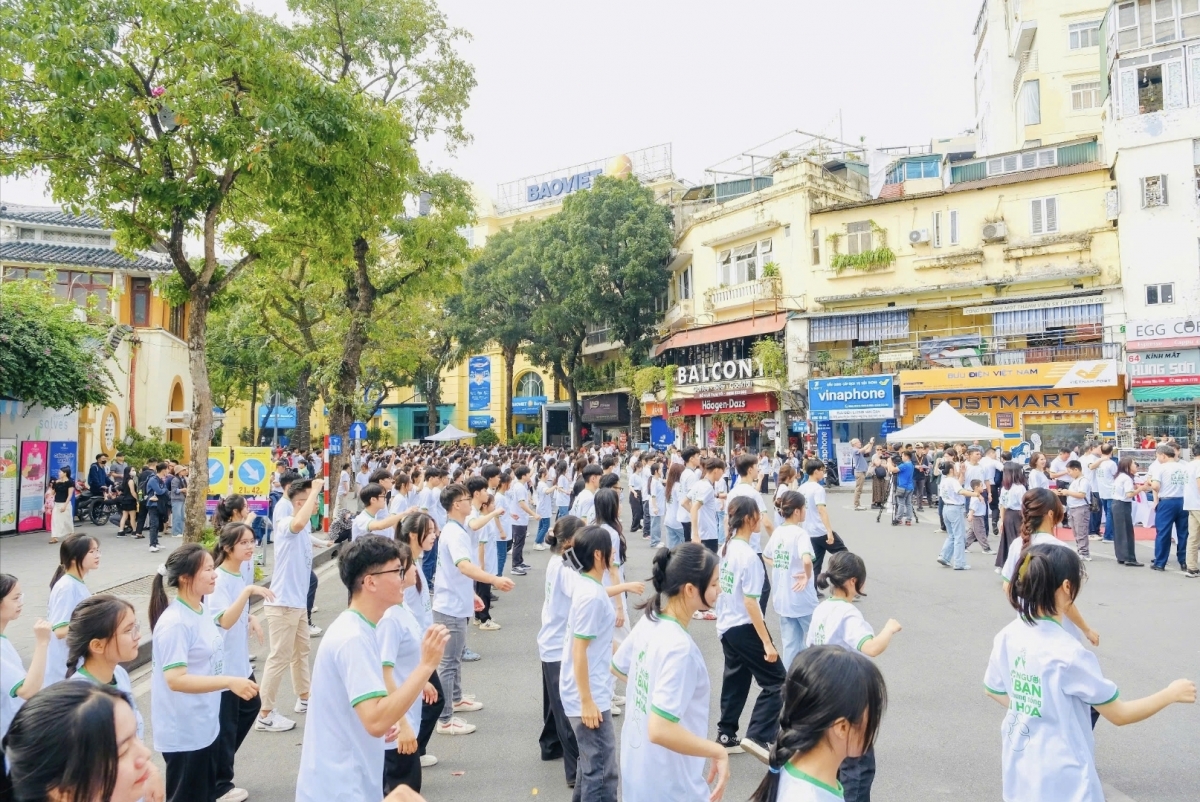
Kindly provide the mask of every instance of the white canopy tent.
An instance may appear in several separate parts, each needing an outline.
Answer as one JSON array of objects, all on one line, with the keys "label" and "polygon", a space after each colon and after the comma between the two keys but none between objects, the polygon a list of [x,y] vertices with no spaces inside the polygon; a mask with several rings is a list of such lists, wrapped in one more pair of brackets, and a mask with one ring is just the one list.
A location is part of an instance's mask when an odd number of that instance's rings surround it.
[{"label": "white canopy tent", "polygon": [[890,442],[943,442],[1002,441],[1005,432],[970,421],[944,401],[925,418],[911,426],[889,433],[886,439]]},{"label": "white canopy tent", "polygon": [[445,442],[454,441],[465,439],[475,438],[476,434],[459,429],[452,425],[449,425],[439,432],[424,439],[431,441]]}]

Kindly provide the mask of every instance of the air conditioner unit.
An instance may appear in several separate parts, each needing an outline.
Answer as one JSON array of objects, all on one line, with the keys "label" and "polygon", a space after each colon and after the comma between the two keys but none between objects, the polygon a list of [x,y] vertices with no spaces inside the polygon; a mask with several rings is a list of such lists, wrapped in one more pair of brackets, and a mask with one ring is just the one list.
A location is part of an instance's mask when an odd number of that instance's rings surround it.
[{"label": "air conditioner unit", "polygon": [[910,230],[909,238],[909,242],[914,245],[916,244],[927,243],[930,241],[929,229]]},{"label": "air conditioner unit", "polygon": [[1007,228],[1004,222],[987,223],[983,228],[982,232],[982,236],[985,241],[992,241],[1005,239],[1007,235]]}]

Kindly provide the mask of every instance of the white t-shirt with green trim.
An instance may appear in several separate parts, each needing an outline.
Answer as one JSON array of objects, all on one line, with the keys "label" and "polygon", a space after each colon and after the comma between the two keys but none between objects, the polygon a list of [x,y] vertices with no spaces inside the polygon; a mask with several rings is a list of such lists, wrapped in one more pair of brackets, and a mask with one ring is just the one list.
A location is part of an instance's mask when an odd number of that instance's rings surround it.
[{"label": "white t-shirt with green trim", "polygon": [[26,670],[18,652],[6,636],[0,634],[0,740],[6,734],[13,719],[25,701],[16,695],[26,679]]},{"label": "white t-shirt with green trim", "polygon": [[[251,672],[249,657],[249,603],[246,603],[238,619],[230,629],[224,631],[224,675],[248,678]],[[252,570],[247,577],[246,566],[252,566],[251,562],[242,563],[241,573],[231,573],[222,567],[218,567],[216,585],[213,593],[206,598],[206,603],[216,614],[221,614],[235,602],[242,592],[253,580]]]},{"label": "white t-shirt with green trim", "polygon": [[314,661],[311,692],[296,788],[295,802],[378,802],[383,798],[382,787],[385,743],[383,738],[370,736],[353,707],[365,700],[388,696],[382,674],[382,658],[375,627],[355,610],[344,610],[324,633]]},{"label": "white t-shirt with green trim", "polygon": [[197,694],[174,691],[166,684],[165,671],[185,666],[187,674],[194,676],[222,676],[224,671],[224,632],[214,620],[220,612],[204,604],[197,610],[177,599],[169,604],[154,628],[152,642],[151,714],[154,748],[161,752],[187,752],[205,748],[214,742],[219,730],[220,690]]},{"label": "white t-shirt with green trim", "polygon": [[[767,514],[767,509],[761,493],[757,490],[757,484],[744,479],[740,479],[727,494],[726,506],[736,497],[744,497],[752,499],[757,505],[761,518],[765,521]],[[750,544],[754,551],[759,554],[763,553],[762,534],[757,530],[750,535]]]},{"label": "white t-shirt with green trim", "polygon": [[851,650],[860,651],[864,643],[874,637],[874,630],[854,604],[842,599],[830,597],[818,605],[814,611],[806,639],[806,646],[825,645],[839,645]]},{"label": "white t-shirt with green trim", "polygon": [[437,542],[437,582],[434,588],[432,610],[456,618],[470,618],[473,613],[474,589],[473,581],[458,570],[457,565],[463,561],[478,563],[477,550],[473,548],[473,539],[464,527],[456,521],[448,520],[442,530]]},{"label": "white t-shirt with green trim", "polygon": [[682,755],[650,742],[648,732],[650,717],[656,715],[678,724],[699,738],[707,738],[710,703],[710,682],[703,655],[687,631],[675,619],[661,615],[655,621],[643,616],[612,658],[613,667],[627,677],[627,704],[620,742],[620,772],[623,801],[628,802],[664,802],[668,800],[707,800],[711,791],[705,781],[705,758]]},{"label": "white t-shirt with green trim", "polygon": [[720,592],[716,605],[718,637],[736,626],[752,623],[744,602],[745,598],[757,599],[761,597],[765,576],[765,569],[761,558],[745,540],[736,537],[729,540],[719,567]]},{"label": "white t-shirt with green trim", "polygon": [[1003,798],[1007,802],[1022,802],[1026,800],[1054,800],[1058,802],[1103,802],[1104,795],[1095,765],[1090,708],[1110,703],[1119,696],[1116,684],[1103,677],[1097,658],[1052,619],[1038,619],[1031,625],[1016,619],[996,635],[984,679],[986,690],[1009,697],[1009,709],[1001,725]]},{"label": "white t-shirt with green trim", "polygon": [[[55,633],[60,629],[69,625],[73,612],[80,602],[92,595],[83,581],[70,574],[65,574],[54,584],[49,598],[47,619]],[[66,675],[66,663],[69,652],[66,638],[60,638],[52,635],[48,646],[43,688],[64,679]]]},{"label": "white t-shirt with green trim", "polygon": [[[122,692],[125,696],[135,715],[136,723],[136,734],[139,739],[144,738],[144,719],[137,706],[136,699],[128,673],[124,667],[117,665],[114,669],[114,675],[110,686]],[[82,681],[86,680],[101,684],[100,680],[80,666],[70,679]]]},{"label": "white t-shirt with green trim", "polygon": [[[411,611],[402,605],[392,605],[378,623],[376,630],[383,666],[393,667],[393,679],[397,687],[404,683],[420,663],[423,629]],[[422,704],[419,696],[405,714],[414,734],[420,730]],[[392,745],[386,748],[396,748]]]},{"label": "white t-shirt with green trim", "polygon": [[540,660],[546,663],[561,662],[563,658],[564,644],[564,635],[572,603],[572,591],[575,583],[579,578],[579,574],[566,565],[561,556],[556,555],[551,557],[546,569],[546,580],[544,600],[541,615],[541,625],[537,639]]},{"label": "white t-shirt with green trim", "polygon": [[572,582],[572,603],[565,630],[559,683],[563,709],[567,716],[578,717],[582,715],[582,701],[574,675],[574,644],[576,640],[588,641],[587,654],[589,683],[592,698],[599,712],[609,714],[613,692],[613,677],[609,669],[612,659],[612,645],[616,616],[613,605],[601,583],[589,575],[581,574]]},{"label": "white t-shirt with green trim", "polygon": [[826,491],[824,487],[815,481],[809,480],[800,485],[798,490],[806,499],[806,516],[802,526],[808,533],[811,538],[829,536],[818,510],[819,506],[826,506]]},{"label": "white t-shirt with green trim", "polygon": [[782,617],[796,618],[811,615],[818,604],[815,585],[815,573],[808,581],[802,591],[791,590],[797,575],[805,574],[803,555],[808,554],[810,561],[814,559],[811,538],[801,526],[785,524],[775,529],[765,548],[764,554],[772,560],[772,589],[771,600],[776,613]]},{"label": "white t-shirt with green trim", "polygon": [[840,783],[830,786],[803,772],[796,768],[789,762],[781,769],[775,802],[841,802],[845,797]]}]

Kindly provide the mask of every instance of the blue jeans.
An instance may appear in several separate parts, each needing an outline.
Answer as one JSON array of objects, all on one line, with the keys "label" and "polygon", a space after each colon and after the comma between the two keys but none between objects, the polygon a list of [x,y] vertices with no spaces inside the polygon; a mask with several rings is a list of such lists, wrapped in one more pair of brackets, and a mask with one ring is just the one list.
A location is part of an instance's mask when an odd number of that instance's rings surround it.
[{"label": "blue jeans", "polygon": [[649,533],[650,547],[658,547],[661,542],[661,537],[663,516],[650,516]]},{"label": "blue jeans", "polygon": [[184,499],[175,500],[174,498],[171,502],[172,510],[171,515],[172,531],[172,535],[184,535]]},{"label": "blue jeans", "polygon": [[1104,524],[1104,531],[1103,542],[1113,542],[1114,538],[1114,529],[1112,517],[1112,499],[1101,499],[1101,506]]},{"label": "blue jeans", "polygon": [[1173,526],[1178,541],[1177,548],[1178,561],[1181,565],[1186,563],[1186,549],[1188,537],[1188,514],[1183,508],[1183,498],[1158,498],[1155,521],[1156,531],[1154,565],[1164,568],[1170,557],[1171,531]]},{"label": "blue jeans", "polygon": [[559,506],[557,509],[557,518],[562,518],[569,514],[569,505],[567,506]]},{"label": "blue jeans", "polygon": [[780,625],[782,645],[781,657],[785,671],[789,669],[794,659],[805,647],[806,639],[812,617],[811,615],[796,617],[780,616]]},{"label": "blue jeans", "polygon": [[497,576],[503,576],[504,570],[506,564],[509,549],[510,541],[506,540],[497,540],[495,543],[497,555]]},{"label": "blue jeans", "polygon": [[536,535],[535,543],[539,545],[543,543],[549,531],[551,522],[549,517],[544,517],[539,520],[538,529]]},{"label": "blue jeans", "polygon": [[664,525],[666,532],[666,547],[672,550],[678,545],[684,542],[684,532],[682,528],[672,527],[668,525]]},{"label": "blue jeans", "polygon": [[942,560],[951,564],[953,568],[959,569],[966,566],[965,551],[965,505],[946,504],[943,510],[943,517],[947,527],[947,537],[940,555]]}]

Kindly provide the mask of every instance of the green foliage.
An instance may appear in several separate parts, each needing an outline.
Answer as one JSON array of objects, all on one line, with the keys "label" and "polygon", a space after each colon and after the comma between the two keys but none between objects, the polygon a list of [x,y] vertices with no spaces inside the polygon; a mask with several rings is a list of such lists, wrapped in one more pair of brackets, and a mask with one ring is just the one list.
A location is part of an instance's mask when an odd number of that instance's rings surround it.
[{"label": "green foliage", "polygon": [[781,275],[779,265],[772,261],[763,265],[759,275],[765,279],[772,279],[779,278]]},{"label": "green foliage", "polygon": [[618,363],[615,359],[598,365],[583,365],[576,370],[574,376],[576,389],[580,392],[594,392],[611,391],[618,387],[617,373],[618,369]]},{"label": "green foliage", "polygon": [[82,311],[71,301],[58,298],[46,283],[32,280],[11,280],[0,283],[0,395],[49,408],[76,408],[107,403],[112,385],[112,377],[104,362],[109,355],[104,342],[107,332],[99,315],[93,313],[84,321]]},{"label": "green foliage", "polygon": [[490,428],[486,428],[476,432],[475,444],[482,447],[489,447],[499,444],[500,439],[496,432]]},{"label": "green foliage", "polygon": [[368,428],[367,439],[369,444],[372,449],[376,448],[383,439],[384,435],[384,430],[379,426],[373,425]]},{"label": "green foliage", "polygon": [[857,254],[835,254],[831,261],[831,267],[836,273],[840,273],[847,269],[851,269],[865,272],[889,266],[895,262],[895,254],[886,244],[877,248]]},{"label": "green foliage", "polygon": [[539,428],[529,432],[519,433],[509,440],[509,446],[540,447],[542,442],[541,432]]},{"label": "green foliage", "polygon": [[768,338],[756,341],[752,346],[751,353],[754,360],[761,365],[764,380],[769,384],[777,396],[781,410],[784,406],[784,395],[788,386],[788,361],[784,344],[778,340]]},{"label": "green foliage", "polygon": [[159,461],[170,459],[182,460],[184,451],[182,445],[165,439],[163,429],[151,426],[144,435],[134,428],[127,429],[119,448],[126,456],[127,463],[139,469],[149,458]]}]

